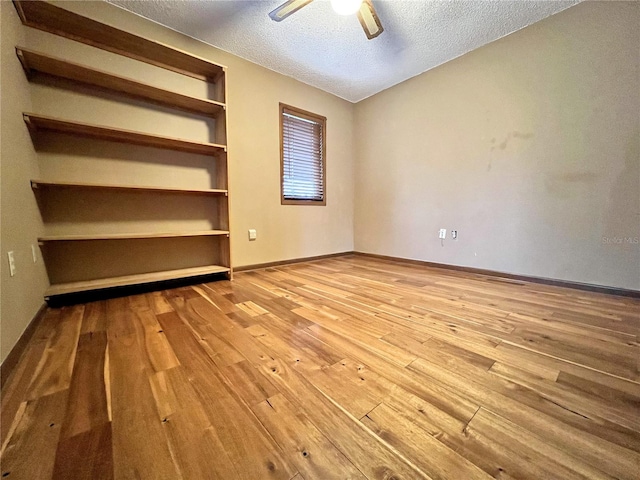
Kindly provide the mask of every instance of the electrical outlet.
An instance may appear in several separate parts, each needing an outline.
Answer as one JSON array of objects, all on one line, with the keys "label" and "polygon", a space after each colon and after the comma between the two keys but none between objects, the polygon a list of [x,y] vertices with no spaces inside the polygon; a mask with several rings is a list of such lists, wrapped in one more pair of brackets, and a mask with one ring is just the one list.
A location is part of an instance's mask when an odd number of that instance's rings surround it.
[{"label": "electrical outlet", "polygon": [[37,264],[37,253],[36,246],[32,244],[31,247],[32,257],[34,265],[36,262]]},{"label": "electrical outlet", "polygon": [[451,230],[451,235],[452,239],[457,240],[458,236],[458,231],[456,230]]},{"label": "electrical outlet", "polygon": [[446,237],[447,230],[444,228],[443,228],[439,230],[439,238],[441,239],[445,239]]},{"label": "electrical outlet", "polygon": [[16,270],[15,260],[13,251],[9,251],[8,254],[8,259],[10,271],[10,275],[11,277],[15,276]]},{"label": "electrical outlet", "polygon": [[257,232],[256,229],[249,229],[248,232],[249,240],[252,241],[256,240],[257,236]]}]

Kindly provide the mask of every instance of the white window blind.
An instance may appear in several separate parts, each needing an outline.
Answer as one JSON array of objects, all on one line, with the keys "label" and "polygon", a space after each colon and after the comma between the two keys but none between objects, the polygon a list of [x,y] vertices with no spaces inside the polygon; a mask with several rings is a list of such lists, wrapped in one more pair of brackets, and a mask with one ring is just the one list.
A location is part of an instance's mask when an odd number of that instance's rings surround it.
[{"label": "white window blind", "polygon": [[289,110],[285,106],[282,110],[282,193],[283,201],[301,201],[324,202],[325,189],[324,182],[325,177],[324,172],[325,165],[324,158],[324,134],[325,122],[323,117],[315,117]]}]

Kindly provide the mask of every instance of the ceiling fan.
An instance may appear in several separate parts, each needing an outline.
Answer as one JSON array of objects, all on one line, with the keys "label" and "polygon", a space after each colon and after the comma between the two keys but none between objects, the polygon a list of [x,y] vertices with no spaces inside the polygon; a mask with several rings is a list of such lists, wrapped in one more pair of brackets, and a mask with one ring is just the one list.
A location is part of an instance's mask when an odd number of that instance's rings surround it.
[{"label": "ceiling fan", "polygon": [[[383,28],[374,8],[371,0],[331,0],[332,7],[336,13],[343,15],[350,15],[356,13],[361,24],[368,39],[374,39],[383,32]],[[303,7],[311,3],[314,0],[289,0],[268,14],[273,21],[280,22]]]}]

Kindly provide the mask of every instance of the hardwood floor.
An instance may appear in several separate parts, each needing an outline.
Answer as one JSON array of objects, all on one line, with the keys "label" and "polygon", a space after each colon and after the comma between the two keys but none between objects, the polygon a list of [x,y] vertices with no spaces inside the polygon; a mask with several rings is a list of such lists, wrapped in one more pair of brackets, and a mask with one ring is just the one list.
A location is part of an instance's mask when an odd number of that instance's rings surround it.
[{"label": "hardwood floor", "polygon": [[359,256],[349,256],[237,274],[234,280],[48,310],[2,393],[2,477],[10,479],[330,479],[334,478],[371,479],[639,479],[640,471],[639,300],[443,270]]}]

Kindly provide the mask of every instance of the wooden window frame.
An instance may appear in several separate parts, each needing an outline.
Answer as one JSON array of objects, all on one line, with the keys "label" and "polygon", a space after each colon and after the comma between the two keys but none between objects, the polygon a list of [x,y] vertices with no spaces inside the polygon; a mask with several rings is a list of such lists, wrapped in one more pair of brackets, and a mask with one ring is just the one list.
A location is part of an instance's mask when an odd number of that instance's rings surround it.
[{"label": "wooden window frame", "polygon": [[[295,107],[286,104],[280,103],[279,108],[280,142],[280,175],[281,205],[297,205],[320,206],[326,206],[326,117]],[[285,199],[284,194],[284,128],[283,121],[285,111],[306,119],[323,124],[322,125],[322,193],[323,197],[322,201],[312,200],[297,200]]]}]

